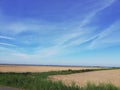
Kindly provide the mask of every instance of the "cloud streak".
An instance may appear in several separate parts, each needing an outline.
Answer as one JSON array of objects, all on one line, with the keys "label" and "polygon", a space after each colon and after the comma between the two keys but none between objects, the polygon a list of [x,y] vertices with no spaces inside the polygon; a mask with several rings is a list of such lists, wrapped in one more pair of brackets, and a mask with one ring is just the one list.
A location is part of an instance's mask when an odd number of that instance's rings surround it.
[{"label": "cloud streak", "polygon": [[0,34],[0,39],[6,39],[10,40],[14,40],[16,39],[11,37],[5,36],[1,36]]},{"label": "cloud streak", "polygon": [[13,47],[17,45],[6,43],[4,43],[0,42],[0,45]]},{"label": "cloud streak", "polygon": [[[63,35],[65,36],[60,37],[59,41],[58,39],[59,44],[57,45],[61,45],[69,41],[70,41],[72,42],[62,47],[66,47],[66,48],[70,46],[79,45],[89,41],[95,38],[96,38],[97,35],[95,35],[91,36],[93,37],[89,36],[89,34],[93,33],[94,30],[90,29],[92,27],[89,27],[89,30],[84,29],[83,27],[90,23],[93,17],[95,17],[97,14],[98,13],[107,8],[108,7],[109,7],[117,0],[111,0],[108,2],[104,2],[101,7],[95,8],[94,6],[95,9],[91,12],[93,13],[90,13],[87,17],[86,15],[85,19],[81,22],[80,23],[78,26],[74,25],[76,26],[69,31],[73,31],[73,32]],[[75,38],[77,39],[75,41],[74,38]],[[78,23],[79,22],[75,23],[78,24]],[[87,33],[87,38],[86,36]],[[81,37],[79,38],[76,37]],[[72,40],[73,38],[73,41],[70,40]]]},{"label": "cloud streak", "polygon": [[[27,14],[25,16],[21,14],[21,16],[12,14],[11,14],[7,11],[2,14],[0,14],[5,16],[4,20],[0,22],[0,47],[4,50],[0,49],[0,50],[4,51],[4,55],[8,55],[8,57],[5,57],[1,55],[0,59],[10,60],[9,59],[9,58],[14,59],[14,60],[18,58],[22,59],[28,63],[29,61],[31,62],[35,60],[41,62],[41,60],[47,60],[52,58],[55,59],[60,57],[61,58],[72,58],[72,55],[66,55],[69,54],[73,54],[75,58],[76,54],[73,53],[75,53],[79,54],[82,51],[86,52],[90,50],[98,49],[116,45],[120,44],[119,35],[120,34],[119,30],[119,26],[120,22],[119,19],[116,19],[115,22],[109,25],[104,19],[103,16],[104,16],[109,19],[113,19],[112,15],[111,18],[106,17],[109,13],[100,16],[100,13],[103,13],[111,10],[109,10],[112,5],[116,3],[117,0],[110,0],[108,1],[104,0],[100,0],[97,2],[96,0],[84,1],[80,0],[82,1],[76,4],[72,3],[73,6],[69,6],[68,12],[66,8],[64,9],[66,10],[60,9],[62,10],[57,12],[63,12],[58,16],[57,16],[58,14],[53,13],[55,14],[53,19],[52,15],[42,15],[43,14],[48,11],[37,12],[33,13],[31,12],[23,12],[23,14]],[[102,22],[106,22],[106,27],[102,26],[101,24],[101,26],[97,23],[104,23]],[[34,17],[34,13],[38,13],[37,15],[41,15],[41,16],[37,17]],[[60,19],[55,17],[59,17],[65,21],[59,23]],[[50,14],[50,10],[56,9],[54,8],[51,9],[47,8]],[[13,15],[13,17],[16,17],[20,19],[15,19],[10,16]],[[30,19],[29,16],[31,15],[33,15]]]},{"label": "cloud streak", "polygon": [[120,30],[119,26],[120,22],[119,20],[117,21],[111,25],[107,28],[102,31],[102,32],[98,34],[96,39],[93,41],[89,47],[92,48],[100,47],[104,47],[104,45],[110,46],[113,45],[118,45],[120,42],[120,40],[118,38],[119,36],[118,35],[120,34],[119,30]]}]

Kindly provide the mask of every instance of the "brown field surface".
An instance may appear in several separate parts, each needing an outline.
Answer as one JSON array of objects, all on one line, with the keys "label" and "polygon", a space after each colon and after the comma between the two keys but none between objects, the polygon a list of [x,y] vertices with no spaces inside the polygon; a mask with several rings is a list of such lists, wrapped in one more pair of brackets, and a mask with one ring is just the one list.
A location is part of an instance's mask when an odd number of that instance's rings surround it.
[{"label": "brown field surface", "polygon": [[71,67],[65,66],[67,67],[63,66],[24,66],[10,65],[0,65],[0,72],[19,72],[17,73],[24,72],[43,72],[54,71],[65,70],[72,69],[70,70],[75,70],[88,69],[94,69],[92,68],[96,69],[93,67]]},{"label": "brown field surface", "polygon": [[54,81],[61,81],[65,84],[67,85],[71,85],[73,82],[77,85],[79,86],[83,86],[87,84],[89,82],[93,83],[97,85],[100,83],[110,83],[118,87],[120,87],[120,69],[115,69],[117,70],[111,70],[97,71],[91,72],[79,73],[75,74],[63,75],[57,75],[49,76],[49,80],[50,79]]}]

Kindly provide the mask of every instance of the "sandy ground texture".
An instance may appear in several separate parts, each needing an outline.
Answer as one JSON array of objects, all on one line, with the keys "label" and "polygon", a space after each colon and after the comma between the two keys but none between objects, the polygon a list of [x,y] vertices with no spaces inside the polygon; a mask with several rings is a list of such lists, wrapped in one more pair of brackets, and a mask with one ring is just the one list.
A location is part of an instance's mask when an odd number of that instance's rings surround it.
[{"label": "sandy ground texture", "polygon": [[43,72],[54,71],[65,70],[72,69],[70,70],[75,70],[88,69],[94,69],[92,68],[96,69],[93,67],[94,68],[90,67],[71,67],[57,66],[19,66],[15,65],[17,66],[13,65],[0,65],[0,72]]},{"label": "sandy ground texture", "polygon": [[49,76],[49,79],[52,79],[54,81],[59,81],[59,80],[66,84],[67,85],[71,85],[72,82],[73,84],[73,81],[76,85],[81,86],[83,86],[87,84],[89,82],[93,83],[97,85],[100,83],[110,83],[118,87],[120,87],[120,69],[116,70],[109,70],[99,71],[89,72],[81,73],[66,75],[59,75]]}]

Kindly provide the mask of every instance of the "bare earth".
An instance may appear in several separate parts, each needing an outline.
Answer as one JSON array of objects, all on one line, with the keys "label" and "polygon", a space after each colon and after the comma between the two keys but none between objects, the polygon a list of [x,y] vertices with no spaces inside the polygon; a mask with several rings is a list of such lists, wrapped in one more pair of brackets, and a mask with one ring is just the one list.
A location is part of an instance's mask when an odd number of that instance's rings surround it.
[{"label": "bare earth", "polygon": [[[68,69],[71,69],[71,70],[81,70],[81,69],[94,69],[92,67],[65,67],[65,66],[18,66],[17,65],[15,66],[15,65],[0,65],[0,72],[18,72],[18,73],[22,73],[22,72],[48,72],[48,71],[59,71],[59,70],[68,70]],[[94,68],[95,69],[95,68]]]},{"label": "bare earth", "polygon": [[58,75],[50,76],[49,79],[52,79],[54,81],[59,81],[60,80],[67,85],[71,85],[73,82],[77,85],[79,86],[83,86],[87,84],[89,82],[91,82],[97,85],[100,83],[110,83],[118,87],[120,87],[120,69],[116,70],[109,70],[99,71],[89,72],[81,73],[66,75]]}]

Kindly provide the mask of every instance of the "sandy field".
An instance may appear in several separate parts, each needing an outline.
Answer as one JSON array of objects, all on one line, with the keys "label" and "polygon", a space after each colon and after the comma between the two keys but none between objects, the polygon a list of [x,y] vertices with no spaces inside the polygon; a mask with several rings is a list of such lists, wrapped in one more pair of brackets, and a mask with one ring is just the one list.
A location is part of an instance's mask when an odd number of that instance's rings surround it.
[{"label": "sandy field", "polygon": [[100,83],[110,83],[118,87],[120,87],[120,69],[116,70],[118,69],[114,70],[109,70],[99,71],[89,72],[81,73],[66,75],[61,75],[49,76],[49,79],[52,79],[54,81],[59,81],[59,80],[63,82],[63,83],[67,85],[71,85],[72,82],[73,84],[73,82],[77,85],[82,87],[83,86],[87,84],[89,82],[91,82],[97,85]]},{"label": "sandy field", "polygon": [[90,67],[71,67],[57,66],[19,66],[15,65],[17,66],[13,65],[0,65],[0,72],[43,72],[54,71],[65,70],[72,69],[70,70],[75,70],[88,69],[94,69],[92,68],[96,69],[93,67],[94,68]]}]

